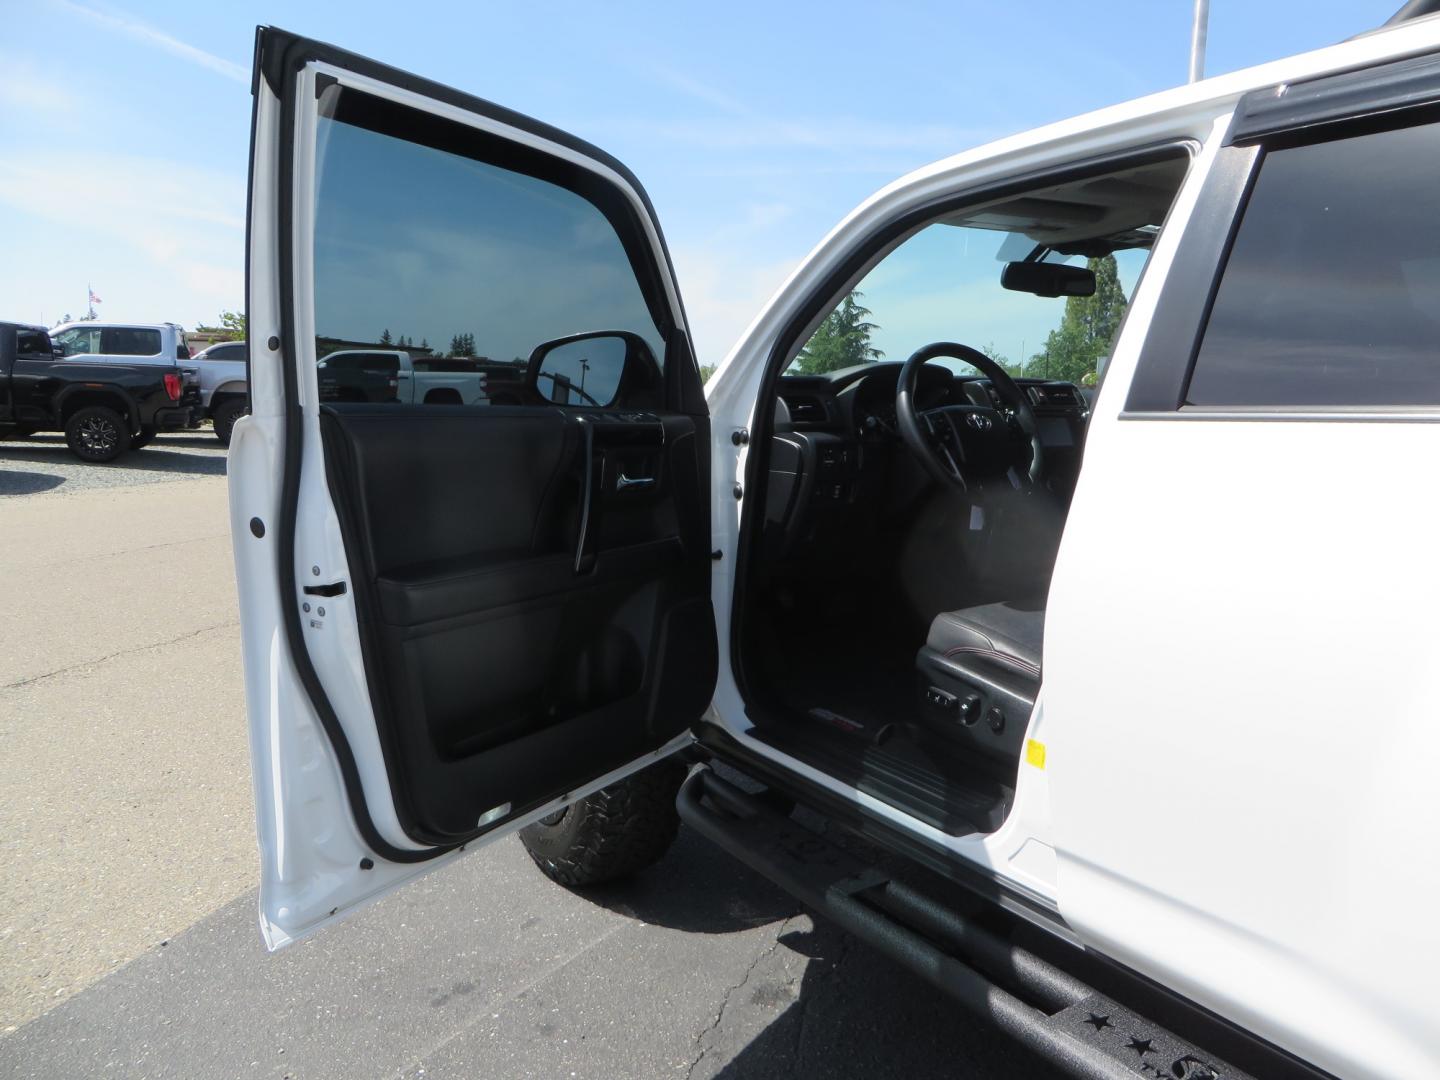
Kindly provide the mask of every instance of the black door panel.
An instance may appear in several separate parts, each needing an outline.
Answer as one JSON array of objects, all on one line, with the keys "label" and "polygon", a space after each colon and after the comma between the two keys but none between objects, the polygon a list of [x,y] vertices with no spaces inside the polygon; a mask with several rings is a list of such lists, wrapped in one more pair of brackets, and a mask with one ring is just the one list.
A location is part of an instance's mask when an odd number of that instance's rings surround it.
[{"label": "black door panel", "polygon": [[334,504],[340,508],[377,724],[401,822],[417,841],[442,844],[474,833],[480,815],[509,802],[514,813],[556,797],[583,778],[602,775],[683,731],[707,702],[714,682],[716,649],[709,594],[707,509],[702,459],[704,418],[536,407],[380,406],[334,404],[322,410],[322,428]]}]

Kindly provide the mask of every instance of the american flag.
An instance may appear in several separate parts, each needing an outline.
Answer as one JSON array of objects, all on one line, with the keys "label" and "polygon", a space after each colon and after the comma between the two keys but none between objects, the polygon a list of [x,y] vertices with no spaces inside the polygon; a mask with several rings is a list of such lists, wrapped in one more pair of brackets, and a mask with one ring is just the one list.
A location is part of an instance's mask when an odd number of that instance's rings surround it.
[{"label": "american flag", "polygon": [[93,304],[98,303],[102,303],[102,300],[94,292],[92,288],[89,292],[89,303]]}]

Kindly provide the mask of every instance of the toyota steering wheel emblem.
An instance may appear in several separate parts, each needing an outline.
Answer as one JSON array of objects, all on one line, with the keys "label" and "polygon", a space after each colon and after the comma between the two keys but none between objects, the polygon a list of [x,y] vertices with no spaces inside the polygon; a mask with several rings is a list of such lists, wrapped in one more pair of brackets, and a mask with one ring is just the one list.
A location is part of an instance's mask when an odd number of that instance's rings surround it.
[{"label": "toyota steering wheel emblem", "polygon": [[987,431],[991,429],[993,422],[990,417],[977,413],[968,413],[966,416],[966,423],[977,431]]}]

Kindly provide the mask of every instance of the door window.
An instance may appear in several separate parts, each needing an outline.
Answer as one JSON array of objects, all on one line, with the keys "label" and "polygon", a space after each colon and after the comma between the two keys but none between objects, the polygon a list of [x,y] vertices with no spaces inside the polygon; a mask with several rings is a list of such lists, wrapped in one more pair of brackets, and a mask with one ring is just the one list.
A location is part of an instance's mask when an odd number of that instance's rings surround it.
[{"label": "door window", "polygon": [[1435,171],[1440,161],[1440,125],[1429,124],[1267,151],[1226,265],[1188,387],[1186,404],[1206,406],[1291,406],[1328,407],[1440,405],[1440,190]]},{"label": "door window", "polygon": [[134,356],[155,356],[161,353],[161,335],[158,329],[120,327],[103,328],[100,335],[102,353],[109,355]]},{"label": "door window", "polygon": [[98,327],[70,327],[54,335],[53,341],[62,351],[64,356],[97,354],[101,352],[101,333]]},{"label": "door window", "polygon": [[49,360],[53,358],[52,346],[48,335],[42,331],[19,330],[17,334],[17,357],[24,359],[36,359]]},{"label": "door window", "polygon": [[[415,115],[353,90],[333,86],[325,91],[318,130],[314,249],[314,307],[322,400],[426,401],[423,384],[398,398],[382,384],[366,384],[372,365],[324,363],[324,356],[344,348],[402,349],[413,358],[417,381],[443,369],[452,384],[473,376],[476,390],[454,389],[470,404],[517,400],[491,391],[522,386],[532,356],[543,344],[580,334],[618,330],[642,342],[656,365],[663,362],[666,334],[656,315],[663,302],[644,281],[644,255],[633,258],[611,221],[615,206],[602,206],[599,179],[559,168],[555,159],[502,146],[473,129]],[[554,399],[541,388],[529,400]]]}]

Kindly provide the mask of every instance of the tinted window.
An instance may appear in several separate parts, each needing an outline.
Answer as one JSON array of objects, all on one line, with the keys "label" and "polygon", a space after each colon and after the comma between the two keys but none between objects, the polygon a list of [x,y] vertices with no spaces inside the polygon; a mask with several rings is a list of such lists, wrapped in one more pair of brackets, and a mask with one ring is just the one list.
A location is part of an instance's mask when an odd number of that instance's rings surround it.
[{"label": "tinted window", "polygon": [[183,334],[177,334],[176,341],[176,359],[182,360],[186,360],[190,359],[190,353],[187,340]]},{"label": "tinted window", "polygon": [[52,359],[53,355],[51,343],[47,333],[42,331],[22,330],[17,331],[17,355],[26,358]]},{"label": "tinted window", "polygon": [[1319,144],[1267,152],[1225,268],[1187,394],[1188,404],[1259,406],[1440,405],[1440,126],[1428,125],[1361,135]]},{"label": "tinted window", "polygon": [[[392,122],[368,96],[331,87],[319,120],[314,262],[314,296],[317,357],[327,354],[326,342],[340,341],[406,349],[421,360],[391,397],[377,397],[385,388],[343,381],[338,366],[327,363],[321,397],[378,400],[492,402],[486,372],[515,370],[517,378],[494,381],[515,389],[534,349],[543,343],[585,332],[616,330],[637,334],[659,360],[664,354],[664,338],[617,231],[599,205],[566,186],[516,169],[552,167],[528,159],[514,170],[490,163],[515,156],[466,128],[451,132],[442,123],[406,113],[400,129],[432,143],[427,146],[380,131]],[[440,386],[438,371],[444,374],[447,394],[429,396],[429,388]],[[575,186],[588,191],[597,185],[593,176]],[[470,363],[441,367],[439,360],[466,359]]]},{"label": "tinted window", "polygon": [[197,359],[201,359],[221,361],[236,361],[243,360],[245,347],[243,343],[233,343],[229,344],[217,344],[205,350]]},{"label": "tinted window", "polygon": [[132,328],[104,328],[101,333],[101,352],[111,355],[153,356],[161,353],[161,338],[160,331],[156,329]]},{"label": "tinted window", "polygon": [[361,371],[382,374],[392,374],[399,371],[399,359],[394,354],[372,353],[351,353],[325,356],[320,362],[322,367],[332,371]]}]

